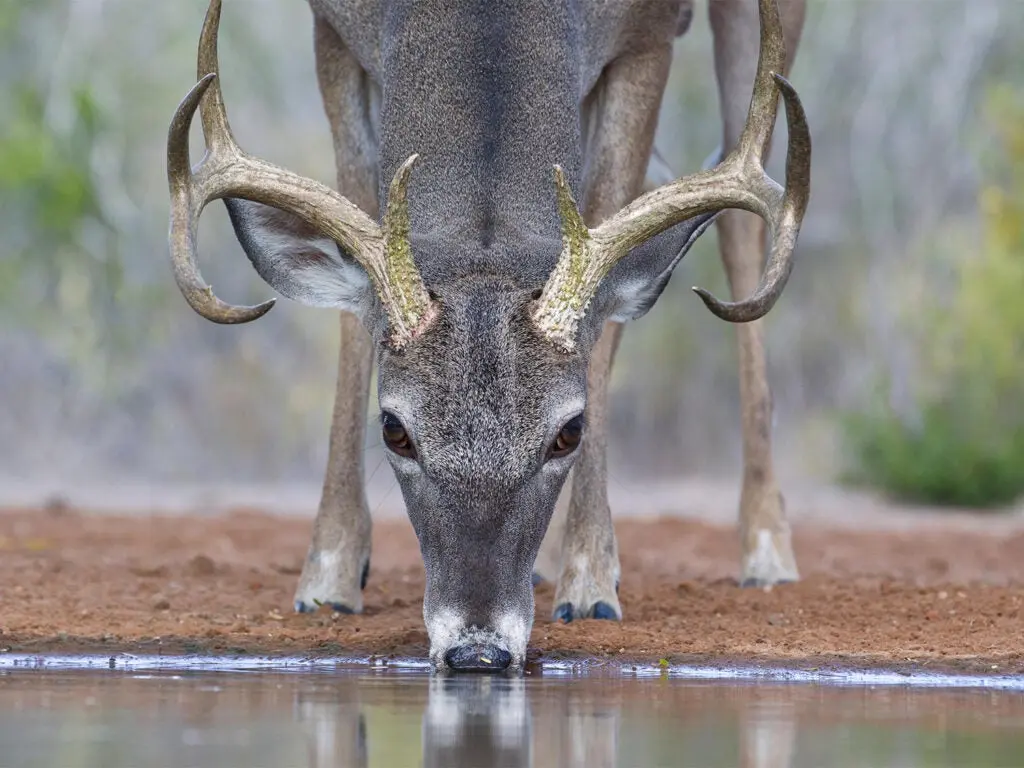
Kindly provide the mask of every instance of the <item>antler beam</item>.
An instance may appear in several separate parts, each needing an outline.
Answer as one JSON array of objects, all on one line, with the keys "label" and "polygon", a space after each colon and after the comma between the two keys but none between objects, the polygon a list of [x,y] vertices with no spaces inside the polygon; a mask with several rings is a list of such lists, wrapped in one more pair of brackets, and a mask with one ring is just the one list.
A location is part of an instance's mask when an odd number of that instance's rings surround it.
[{"label": "antler beam", "polygon": [[[182,294],[197,313],[217,323],[245,323],[259,318],[273,306],[273,300],[254,306],[234,306],[219,300],[201,276],[196,257],[196,229],[201,212],[210,201],[223,198],[240,198],[269,205],[293,214],[332,239],[366,269],[389,319],[392,345],[400,348],[420,330],[433,314],[432,303],[413,260],[409,240],[409,226],[406,193],[409,177],[418,156],[412,155],[397,171],[391,184],[383,231],[374,220],[335,190],[244,153],[235,142],[227,118],[218,81],[217,38],[221,8],[221,0],[212,0],[201,33],[198,58],[198,81],[178,106],[168,132],[167,163],[171,202],[170,254],[175,277]],[[188,142],[189,130],[197,108],[200,112],[208,152],[195,168],[191,167]]]}]

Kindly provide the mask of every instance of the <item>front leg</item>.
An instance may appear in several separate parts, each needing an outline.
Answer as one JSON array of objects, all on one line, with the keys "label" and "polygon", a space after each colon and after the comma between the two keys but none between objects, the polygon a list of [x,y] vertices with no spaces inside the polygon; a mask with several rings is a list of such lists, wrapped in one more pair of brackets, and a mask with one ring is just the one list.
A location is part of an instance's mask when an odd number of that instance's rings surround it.
[{"label": "front leg", "polygon": [[[570,500],[561,548],[560,569],[555,598],[554,619],[570,621],[576,618],[620,619],[622,614],[617,594],[620,568],[615,535],[607,495],[608,390],[614,358],[623,330],[621,323],[608,323],[593,352],[589,369],[586,437],[573,472]],[[672,48],[669,40],[662,45],[642,52],[624,55],[609,65],[588,101],[588,118],[593,128],[587,151],[585,220],[592,227],[628,204],[640,193],[651,152],[662,96],[670,68]]]},{"label": "front leg", "polygon": [[[316,611],[319,604],[326,604],[343,613],[360,613],[363,607],[362,590],[366,582],[370,560],[371,520],[364,488],[364,443],[373,347],[371,339],[355,316],[342,312],[340,322],[340,349],[335,404],[332,418],[328,464],[312,538],[293,603],[298,612]],[[376,177],[371,160],[375,156],[369,91],[373,86],[357,61],[328,23],[315,17],[315,45],[318,79],[333,137],[340,192],[373,217],[378,210]]]},{"label": "front leg", "polygon": [[570,621],[576,618],[621,619],[621,609],[618,598],[620,570],[616,539],[607,496],[607,458],[608,386],[615,355],[623,330],[622,323],[609,322],[592,354],[588,378],[587,433],[572,475],[571,495],[562,541],[559,578],[556,590],[554,619]]},{"label": "front leg", "polygon": [[356,316],[341,312],[340,319],[341,338],[335,403],[331,425],[328,461],[319,509],[314,524],[313,534],[295,596],[295,609],[299,612],[315,612],[322,603],[342,613],[360,613],[363,607],[362,590],[367,580],[370,561],[371,520],[364,487],[363,450],[372,362],[372,342]]}]

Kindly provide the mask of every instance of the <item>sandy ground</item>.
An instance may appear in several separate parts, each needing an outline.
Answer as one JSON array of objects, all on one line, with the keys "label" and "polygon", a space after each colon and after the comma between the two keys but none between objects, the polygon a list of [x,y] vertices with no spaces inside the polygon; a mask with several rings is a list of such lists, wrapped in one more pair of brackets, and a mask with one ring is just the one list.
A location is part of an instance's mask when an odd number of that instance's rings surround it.
[{"label": "sandy ground", "polygon": [[[1024,528],[998,523],[960,526],[934,515],[887,530],[853,530],[847,525],[808,520],[796,527],[795,542],[804,581],[770,590],[740,589],[735,582],[738,547],[732,526],[677,518],[625,519],[617,524],[623,568],[621,591],[625,622],[579,621],[566,625],[549,622],[554,589],[545,583],[537,588],[537,617],[530,645],[530,660],[580,658],[619,663],[737,663],[886,667],[1024,674]],[[363,616],[291,614],[292,595],[309,539],[311,521],[244,510],[214,515],[94,514],[56,507],[0,510],[0,648],[5,652],[187,653],[337,656],[373,654],[424,657],[428,646],[421,613],[423,574],[415,538],[407,521],[390,518],[375,525],[373,560]]]}]

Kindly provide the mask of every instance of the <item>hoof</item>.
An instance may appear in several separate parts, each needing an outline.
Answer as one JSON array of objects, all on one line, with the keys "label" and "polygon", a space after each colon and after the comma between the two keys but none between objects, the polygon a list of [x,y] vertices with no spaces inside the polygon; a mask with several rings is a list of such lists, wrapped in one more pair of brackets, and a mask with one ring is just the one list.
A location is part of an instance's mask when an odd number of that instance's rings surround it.
[{"label": "hoof", "polygon": [[[315,604],[310,605],[303,601],[296,601],[294,606],[296,613],[314,613],[319,610],[320,605]],[[324,603],[321,605],[328,605],[334,611],[341,614],[354,614],[353,610],[345,604],[336,602]]]},{"label": "hoof", "polygon": [[542,583],[546,582],[544,578],[539,572],[533,571],[531,578],[531,583],[533,587],[535,587]]},{"label": "hoof", "polygon": [[766,580],[753,578],[749,578],[743,580],[740,584],[741,588],[762,588],[780,585],[795,583],[795,580],[789,579],[782,579],[774,582]]},{"label": "hoof", "polygon": [[553,615],[553,622],[563,621],[565,623],[571,623],[574,617],[573,606],[569,603],[564,603],[555,608]]},{"label": "hoof", "polygon": [[598,620],[606,620],[619,621],[620,617],[613,607],[604,601],[598,601],[586,615],[581,614],[576,611],[571,603],[563,603],[558,606],[553,613],[553,622],[563,621],[570,624],[575,618],[590,618]]},{"label": "hoof", "polygon": [[620,618],[612,607],[604,601],[598,601],[592,608],[590,615],[593,619],[618,621]]},{"label": "hoof", "polygon": [[360,588],[361,590],[365,589],[368,579],[369,574],[370,562],[368,558],[367,561],[364,565],[362,570],[360,584]]}]

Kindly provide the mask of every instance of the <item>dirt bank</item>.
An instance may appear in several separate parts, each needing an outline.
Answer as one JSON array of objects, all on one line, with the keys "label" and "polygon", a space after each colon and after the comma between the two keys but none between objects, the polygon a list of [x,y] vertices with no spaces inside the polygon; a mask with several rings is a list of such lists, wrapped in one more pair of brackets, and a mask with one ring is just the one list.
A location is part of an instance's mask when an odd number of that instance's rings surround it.
[{"label": "dirt bank", "polygon": [[[617,525],[623,564],[621,592],[626,619],[622,624],[584,620],[565,625],[548,622],[554,590],[547,584],[537,588],[537,617],[531,641],[531,658],[591,657],[618,662],[696,661],[860,665],[1024,674],[1024,533],[985,534],[929,525],[916,530],[856,533],[807,524],[796,530],[797,555],[805,580],[768,591],[736,587],[737,544],[732,529],[679,519],[627,520]],[[406,521],[385,521],[375,527],[373,560],[363,616],[293,615],[289,609],[312,523],[245,511],[219,516],[109,516],[57,510],[0,510],[0,648],[21,652],[89,652],[329,655],[366,654],[425,656],[428,643],[421,619],[422,568],[414,534]]]}]

